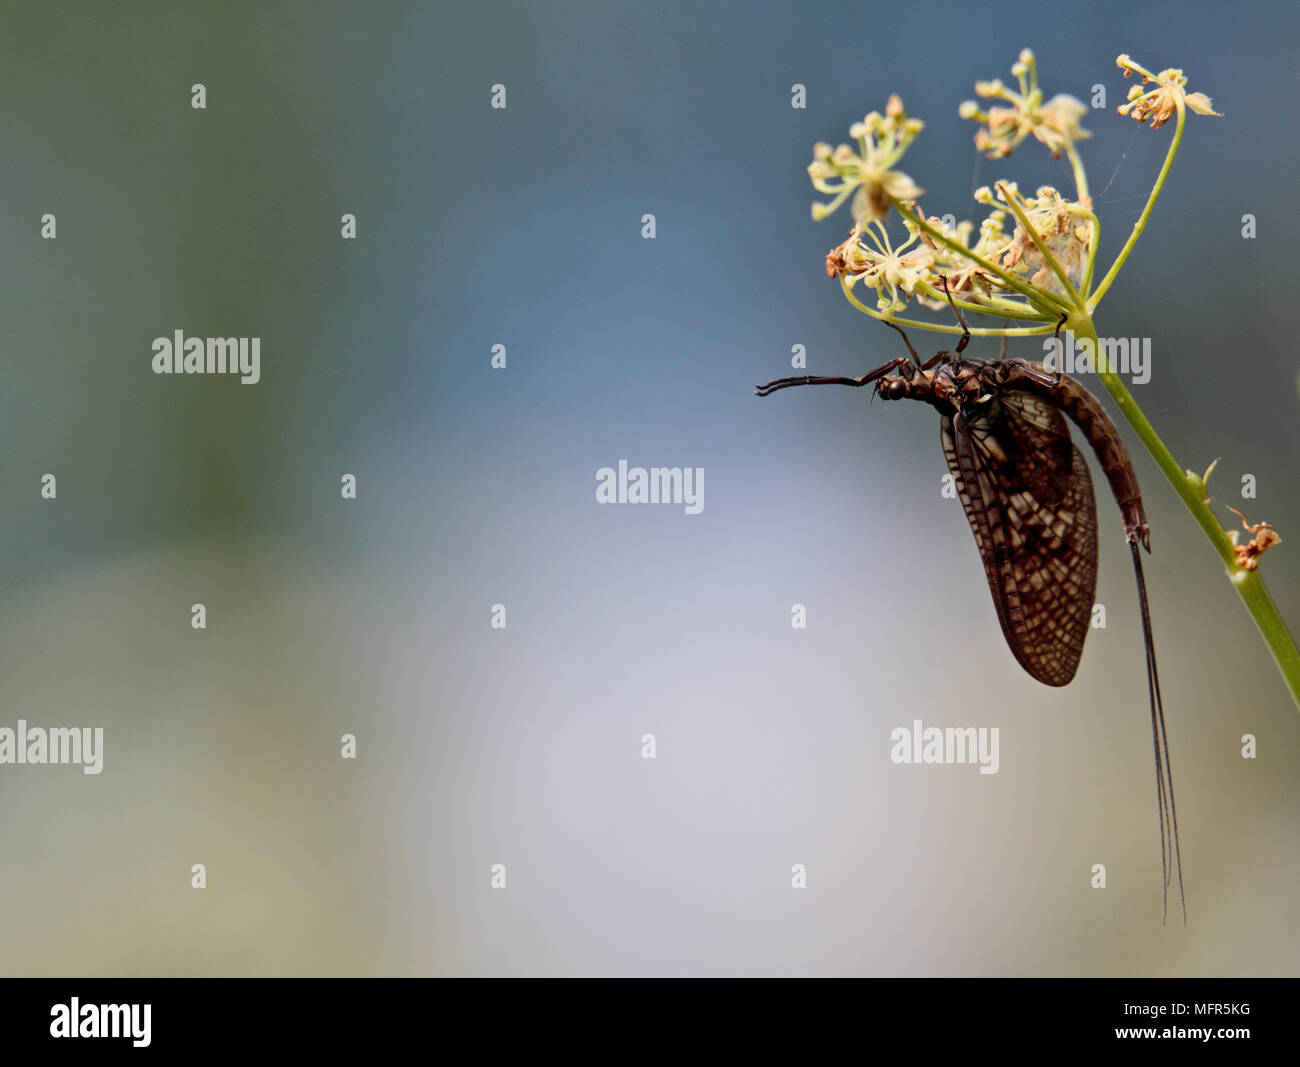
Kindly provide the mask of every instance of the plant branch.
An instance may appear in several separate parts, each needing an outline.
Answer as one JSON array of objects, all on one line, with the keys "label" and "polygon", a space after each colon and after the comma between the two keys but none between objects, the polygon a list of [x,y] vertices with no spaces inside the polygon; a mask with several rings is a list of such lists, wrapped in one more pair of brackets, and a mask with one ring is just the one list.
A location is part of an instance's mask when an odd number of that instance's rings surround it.
[{"label": "plant branch", "polygon": [[1144,230],[1147,221],[1162,190],[1179,148],[1185,124],[1186,108],[1180,96],[1178,100],[1176,126],[1166,157],[1146,203],[1125,244],[1095,291],[1088,297],[1088,310],[1094,311],[1109,288]]},{"label": "plant branch", "polygon": [[[851,305],[865,314],[880,321],[922,330],[958,335],[964,332],[960,326],[907,319],[888,315],[868,307],[856,297],[847,279],[848,274],[840,274],[840,283],[845,296]],[[1055,328],[1054,321],[1037,327],[1024,329],[988,328],[973,328],[968,331],[975,336],[1005,336],[1012,337],[1041,335],[1053,332]],[[982,313],[993,313],[986,307],[977,307],[972,309]]]},{"label": "plant branch", "polygon": [[1072,141],[1067,144],[1066,153],[1071,165],[1076,186],[1076,201],[1086,204],[1090,203],[1090,198],[1086,173],[1081,159]]}]

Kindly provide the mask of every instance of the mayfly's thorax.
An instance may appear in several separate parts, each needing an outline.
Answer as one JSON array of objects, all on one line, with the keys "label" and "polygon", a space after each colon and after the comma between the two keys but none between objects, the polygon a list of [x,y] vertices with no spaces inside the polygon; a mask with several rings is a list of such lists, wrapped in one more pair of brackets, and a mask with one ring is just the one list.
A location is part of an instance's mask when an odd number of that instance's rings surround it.
[{"label": "mayfly's thorax", "polygon": [[986,405],[993,401],[1000,390],[999,364],[970,360],[960,360],[935,369],[936,379],[933,391],[937,399],[950,406],[952,412],[968,410]]},{"label": "mayfly's thorax", "polygon": [[1005,364],[971,360],[953,360],[932,369],[923,370],[907,365],[900,368],[901,372],[882,379],[877,386],[877,394],[886,400],[909,399],[925,402],[942,414],[951,416],[985,406],[995,401],[1002,384],[1002,368]]}]

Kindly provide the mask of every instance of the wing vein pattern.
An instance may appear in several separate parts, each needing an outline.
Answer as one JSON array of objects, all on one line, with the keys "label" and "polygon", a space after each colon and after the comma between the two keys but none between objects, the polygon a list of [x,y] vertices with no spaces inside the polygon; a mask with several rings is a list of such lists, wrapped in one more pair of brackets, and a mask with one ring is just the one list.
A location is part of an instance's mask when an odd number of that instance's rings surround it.
[{"label": "wing vein pattern", "polygon": [[1065,419],[1056,407],[1031,393],[1007,391],[976,413],[942,417],[941,443],[979,551],[1002,631],[1019,664],[1033,677],[1051,686],[1066,686],[1076,674],[1092,614],[1097,576],[1097,517],[1092,485],[1085,459],[1071,440]]}]

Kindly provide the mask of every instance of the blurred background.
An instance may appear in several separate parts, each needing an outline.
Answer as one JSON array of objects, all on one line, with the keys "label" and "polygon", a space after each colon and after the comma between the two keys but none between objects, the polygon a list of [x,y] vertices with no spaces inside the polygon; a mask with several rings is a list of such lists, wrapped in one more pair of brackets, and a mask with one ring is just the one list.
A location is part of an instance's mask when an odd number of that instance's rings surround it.
[{"label": "blurred background", "polygon": [[[895,90],[927,127],[905,161],[929,213],[982,218],[970,191],[999,177],[1071,188],[1067,169],[1033,143],[998,164],[980,159],[956,106],[1032,46],[1046,93],[1108,91],[1084,148],[1108,265],[1142,207],[1171,137],[1115,115],[1127,89],[1114,56],[1182,69],[1225,117],[1190,117],[1180,156],[1143,239],[1097,316],[1103,335],[1152,337],[1155,365],[1136,397],[1181,464],[1201,471],[1218,456],[1214,500],[1275,524],[1284,540],[1261,567],[1283,617],[1300,626],[1296,323],[1285,280],[1296,244],[1295,5],[1097,2],[1027,6],[988,5],[491,3],[8,5],[0,38],[0,258],[7,351],[0,437],[0,724],[104,727],[104,768],[0,766],[0,910],[13,917],[0,962],[8,975],[1286,975],[1300,961],[1300,717],[1211,548],[1125,425],[1153,533],[1148,576],[1175,770],[1189,921],[1161,925],[1160,866],[1140,628],[1119,513],[1100,485],[1102,629],[1091,633],[1077,680],[1055,691],[1026,676],[1005,646],[961,505],[939,493],[944,466],[934,412],[828,388],[755,399],[752,384],[789,374],[792,345],[805,345],[810,372],[855,375],[897,354],[896,337],[846,304],[822,261],[851,225],[846,211],[814,224],[806,168],[814,141],[835,142]],[[175,332],[262,338],[262,382],[152,374],[152,339]],[[891,764],[889,732],[913,722],[1000,729],[1000,770]],[[704,511],[597,504],[596,470],[619,463],[705,468]],[[358,499],[340,499],[342,474],[357,475]],[[190,889],[192,864],[206,864],[208,889]],[[356,214],[358,239],[339,237],[343,213]],[[57,240],[40,239],[44,213],[57,215]],[[806,865],[808,889],[791,889],[791,865]],[[1108,888],[1089,888],[1094,863],[1106,864]]]}]

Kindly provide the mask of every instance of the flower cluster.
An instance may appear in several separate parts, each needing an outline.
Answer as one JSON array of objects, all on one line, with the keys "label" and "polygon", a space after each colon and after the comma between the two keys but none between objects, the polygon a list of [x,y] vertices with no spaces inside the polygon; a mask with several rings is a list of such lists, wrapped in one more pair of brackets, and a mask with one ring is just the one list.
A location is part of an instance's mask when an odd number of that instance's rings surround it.
[{"label": "flower cluster", "polygon": [[[1126,78],[1135,73],[1141,76],[1143,84],[1132,86],[1127,97],[1128,102],[1116,109],[1122,115],[1131,115],[1138,122],[1144,124],[1150,118],[1152,130],[1163,125],[1177,112],[1180,102],[1197,114],[1221,116],[1213,110],[1210,98],[1201,92],[1188,94],[1185,90],[1187,80],[1182,70],[1171,68],[1153,74],[1124,54],[1117,57],[1116,63],[1123,71]],[[1147,89],[1153,83],[1155,88]]]},{"label": "flower cluster", "polygon": [[[999,183],[996,194],[986,187],[976,190],[975,199],[990,206],[1014,200],[1023,210],[1035,234],[1075,285],[1081,281],[1095,240],[1095,228],[1092,214],[1084,204],[1064,198],[1055,187],[1041,186],[1031,198],[1021,197],[1015,183]],[[1059,291],[1058,280],[1039,247],[1025,227],[1018,224],[999,262],[1005,268],[1024,275],[1031,284],[1039,288]]]},{"label": "flower cluster", "polygon": [[909,236],[901,245],[893,246],[885,226],[875,218],[864,224],[855,224],[847,240],[827,255],[826,269],[829,276],[846,275],[849,288],[861,282],[878,292],[877,308],[886,314],[906,308],[908,297],[917,293],[919,287],[933,284],[937,279],[934,269],[935,251],[919,243],[919,229],[913,224],[908,225]]},{"label": "flower cluster", "polygon": [[895,93],[888,101],[884,115],[874,111],[850,128],[850,135],[858,140],[858,150],[845,143],[832,150],[830,144],[818,143],[807,171],[817,191],[834,197],[829,203],[813,203],[812,218],[819,221],[835,211],[851,193],[855,193],[852,208],[855,223],[865,226],[870,219],[884,219],[892,202],[913,202],[923,191],[906,174],[893,169],[923,127],[923,123],[906,115],[901,99]]},{"label": "flower cluster", "polygon": [[[879,293],[877,307],[886,314],[905,309],[908,298],[915,297],[924,305],[936,309],[946,307],[946,297],[941,295],[944,278],[949,292],[977,304],[987,304],[995,297],[1013,294],[999,272],[1016,275],[1037,288],[1060,293],[1060,282],[1040,247],[1041,242],[1075,285],[1082,279],[1095,238],[1092,216],[1086,208],[1047,185],[1038,189],[1034,197],[1022,197],[1014,183],[1002,183],[995,192],[985,187],[975,192],[976,200],[994,208],[980,225],[976,241],[970,243],[976,227],[968,220],[954,225],[933,216],[925,220],[928,226],[953,244],[934,239],[909,214],[902,217],[910,235],[904,243],[894,247],[884,225],[873,219],[867,226],[855,225],[846,241],[826,255],[828,276],[848,275],[850,287],[862,282]],[[1005,228],[1007,213],[1001,206],[1013,201],[1024,211],[1038,241],[1018,222],[1010,234]]]},{"label": "flower cluster", "polygon": [[[1115,264],[1093,293],[1079,291],[1090,287],[1099,236],[1083,166],[1074,144],[1091,135],[1079,125],[1086,107],[1074,98],[1060,93],[1044,103],[1034,54],[1025,48],[1012,68],[1018,90],[997,80],[976,82],[976,94],[997,103],[985,109],[973,100],[961,104],[960,115],[981,122],[975,144],[992,158],[1005,158],[1031,136],[1057,157],[1067,154],[1077,187],[1073,201],[1052,186],[1040,186],[1032,197],[1023,196],[1012,181],[977,190],[974,199],[991,210],[982,223],[945,221],[923,214],[916,202],[923,191],[897,165],[924,125],[906,114],[900,97],[891,96],[883,114],[874,111],[850,129],[858,146],[817,144],[808,172],[815,188],[832,199],[812,204],[813,219],[823,219],[851,197],[855,224],[846,241],[826,255],[826,270],[850,289],[860,284],[876,290],[880,316],[889,317],[915,299],[928,307],[943,308],[948,293],[981,310],[1021,319],[1055,323],[1062,311],[1086,299],[1094,306],[1106,290],[1140,230],[1136,228]],[[1126,75],[1140,74],[1144,85],[1135,87],[1120,112],[1158,128],[1184,106],[1202,114],[1214,114],[1208,96],[1185,93],[1186,78],[1175,68],[1154,75],[1122,54],[1116,62]],[[906,240],[895,247],[884,224],[892,206],[908,230]]]},{"label": "flower cluster", "polygon": [[[927,220],[931,227],[970,253],[965,255],[923,233],[923,239],[935,249],[935,273],[946,278],[948,291],[955,296],[965,294],[973,303],[986,300],[1003,285],[996,275],[980,264],[976,257],[998,265],[1011,244],[1013,238],[1004,231],[1005,212],[996,209],[980,224],[979,235],[974,244],[969,243],[975,225],[966,219],[952,227],[934,216]],[[946,298],[920,294],[919,300],[925,306],[937,309],[946,308]]]},{"label": "flower cluster", "polygon": [[959,116],[984,123],[975,136],[976,146],[990,158],[1005,158],[1031,134],[1048,148],[1054,159],[1070,150],[1074,143],[1091,135],[1078,124],[1087,109],[1080,101],[1068,95],[1058,94],[1044,105],[1042,92],[1038,85],[1036,63],[1031,49],[1024,49],[1010,71],[1018,78],[1019,91],[1012,90],[999,80],[976,82],[975,91],[981,98],[1003,100],[1007,106],[992,106],[985,110],[975,101],[966,101],[959,108]]}]

